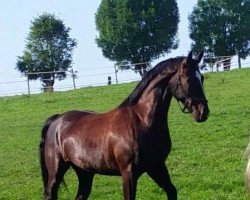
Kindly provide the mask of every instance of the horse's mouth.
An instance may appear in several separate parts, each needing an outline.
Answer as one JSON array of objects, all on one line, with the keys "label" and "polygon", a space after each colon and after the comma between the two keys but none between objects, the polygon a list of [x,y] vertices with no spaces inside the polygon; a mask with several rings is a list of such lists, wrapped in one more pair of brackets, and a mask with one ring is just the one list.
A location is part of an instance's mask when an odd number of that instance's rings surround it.
[{"label": "horse's mouth", "polygon": [[207,104],[198,104],[200,105],[192,106],[193,107],[192,116],[194,117],[195,121],[201,123],[199,122],[204,122],[208,119],[209,113],[209,109]]}]

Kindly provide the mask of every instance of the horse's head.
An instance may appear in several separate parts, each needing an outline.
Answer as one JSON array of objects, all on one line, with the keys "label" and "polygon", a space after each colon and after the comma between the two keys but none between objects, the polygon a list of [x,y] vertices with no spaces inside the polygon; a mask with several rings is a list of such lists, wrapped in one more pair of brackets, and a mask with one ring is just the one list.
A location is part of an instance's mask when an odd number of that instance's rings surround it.
[{"label": "horse's head", "polygon": [[187,109],[190,114],[191,112],[194,118],[197,122],[203,122],[207,120],[209,112],[208,103],[205,96],[203,86],[203,82],[204,78],[202,74],[200,73],[198,65],[202,58],[203,52],[199,55],[197,59],[193,59],[192,52],[190,52],[187,58],[182,61],[181,65],[178,69],[177,73],[171,78],[170,83],[171,90],[174,97],[184,105],[183,112]]}]

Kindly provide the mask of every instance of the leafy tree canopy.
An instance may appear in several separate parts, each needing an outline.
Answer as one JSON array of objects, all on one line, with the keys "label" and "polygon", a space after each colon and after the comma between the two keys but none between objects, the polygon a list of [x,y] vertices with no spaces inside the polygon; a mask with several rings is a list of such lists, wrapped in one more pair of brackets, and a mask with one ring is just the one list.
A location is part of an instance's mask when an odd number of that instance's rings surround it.
[{"label": "leafy tree canopy", "polygon": [[[55,79],[63,80],[66,76],[66,72],[57,72],[59,71],[65,71],[71,67],[72,61],[72,52],[77,43],[75,39],[70,38],[69,34],[70,28],[66,27],[62,20],[61,20],[54,15],[45,13],[36,18],[31,22],[30,31],[27,37],[25,49],[22,56],[19,56],[17,60],[16,69],[22,74],[30,79],[36,80],[39,79],[42,81],[45,90],[49,87],[53,87]],[[57,73],[51,73],[37,74],[34,72],[55,72]]]},{"label": "leafy tree canopy", "polygon": [[241,58],[245,58],[249,55],[250,51],[250,0],[198,0],[197,5],[189,16],[189,24],[190,36],[193,41],[194,48],[199,49],[205,48],[205,51],[211,56],[219,56],[223,55],[228,56],[238,54]]},{"label": "leafy tree canopy", "polygon": [[[132,0],[102,0],[99,8],[96,14],[96,24],[99,35],[96,40],[97,44],[102,50],[104,56],[109,59],[118,63],[142,63],[149,62],[165,53],[169,53],[172,49],[176,49],[178,45],[178,40],[176,36],[179,19],[179,13],[176,0],[140,0],[136,1]],[[136,65],[133,70],[142,70],[146,68],[146,65]]]}]

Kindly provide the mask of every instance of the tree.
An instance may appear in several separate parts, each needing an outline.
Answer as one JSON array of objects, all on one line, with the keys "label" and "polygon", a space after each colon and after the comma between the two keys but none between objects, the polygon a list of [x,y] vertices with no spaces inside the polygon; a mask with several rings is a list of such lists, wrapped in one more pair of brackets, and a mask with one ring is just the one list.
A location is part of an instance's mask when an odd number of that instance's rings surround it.
[{"label": "tree", "polygon": [[[43,84],[43,91],[53,91],[53,86],[56,79],[62,80],[66,78],[66,71],[71,67],[72,61],[72,52],[74,48],[77,44],[75,39],[70,38],[69,34],[70,28],[66,27],[62,20],[61,20],[54,15],[46,13],[44,13],[33,20],[31,23],[30,31],[27,38],[26,43],[25,49],[23,55],[18,57],[16,65],[16,69],[21,72],[22,75],[28,76],[29,79],[34,80],[40,79]],[[44,73],[45,72],[52,72],[50,73]],[[42,71],[43,73],[37,73]]]},{"label": "tree", "polygon": [[[250,0],[198,0],[197,4],[194,8],[192,12],[189,16],[189,25],[190,37],[193,41],[193,48],[198,49],[204,48],[209,56],[229,56],[238,54],[239,58],[245,59],[250,53],[250,12],[249,14],[250,6]],[[230,58],[224,65],[227,64],[230,68]]]},{"label": "tree", "polygon": [[[157,58],[165,53],[169,53],[172,49],[176,49],[178,45],[178,40],[176,36],[179,19],[179,13],[176,0],[140,0],[136,1],[132,0],[102,0],[100,5],[96,14],[96,25],[99,35],[96,40],[97,44],[102,50],[104,56],[109,59],[118,63],[127,63],[133,70],[138,71],[142,76],[146,71],[146,64]],[[144,63],[137,65],[130,65],[134,63]],[[129,67],[125,64],[125,68]]]}]

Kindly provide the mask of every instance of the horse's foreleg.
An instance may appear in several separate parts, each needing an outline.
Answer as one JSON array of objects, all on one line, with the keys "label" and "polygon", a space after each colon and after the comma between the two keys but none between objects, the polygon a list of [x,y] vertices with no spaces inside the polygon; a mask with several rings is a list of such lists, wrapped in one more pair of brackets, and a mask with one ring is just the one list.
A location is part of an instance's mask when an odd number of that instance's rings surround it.
[{"label": "horse's foreleg", "polygon": [[165,165],[165,163],[162,163],[147,171],[148,175],[166,192],[168,199],[169,200],[177,200],[177,191],[170,178],[170,176],[167,168]]},{"label": "horse's foreleg", "polygon": [[124,196],[124,200],[135,200],[136,194],[137,178],[134,171],[133,170],[131,165],[129,165],[126,169],[122,170],[121,175],[122,175],[123,191]]},{"label": "horse's foreleg", "polygon": [[75,167],[74,168],[75,170],[78,178],[79,184],[78,188],[78,192],[75,199],[78,200],[87,200],[91,192],[92,185],[94,176],[94,174],[92,173],[87,172]]}]

